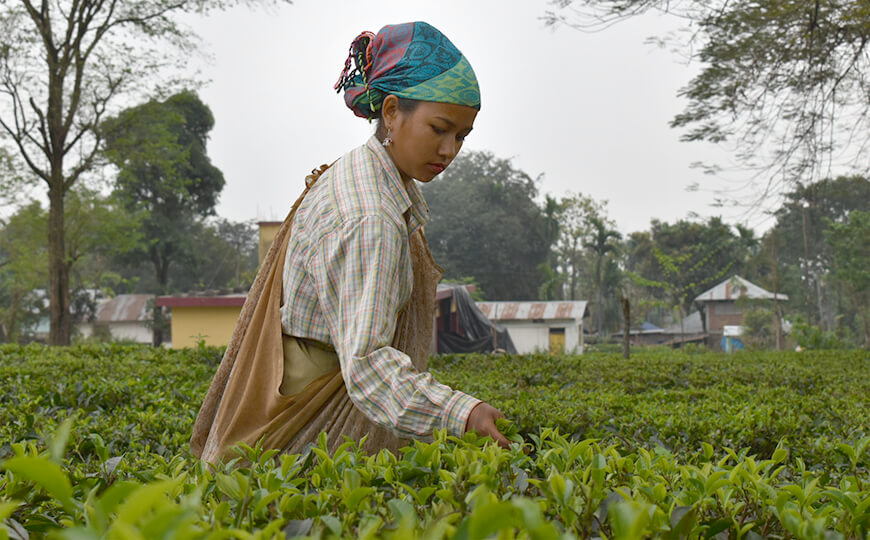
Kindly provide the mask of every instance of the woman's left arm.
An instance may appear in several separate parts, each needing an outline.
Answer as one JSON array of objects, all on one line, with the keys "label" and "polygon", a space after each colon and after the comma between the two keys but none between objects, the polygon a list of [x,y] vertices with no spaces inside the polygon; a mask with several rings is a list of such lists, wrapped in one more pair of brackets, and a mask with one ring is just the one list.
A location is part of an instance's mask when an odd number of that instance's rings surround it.
[{"label": "woman's left arm", "polygon": [[399,310],[410,294],[409,261],[407,232],[383,216],[364,216],[345,223],[324,237],[316,248],[307,270],[313,278],[319,303],[338,354],[346,387],[351,400],[373,421],[406,436],[430,436],[435,429],[446,429],[450,435],[461,436],[465,431],[469,416],[480,400],[439,383],[427,372],[418,372],[407,355],[391,346]]}]

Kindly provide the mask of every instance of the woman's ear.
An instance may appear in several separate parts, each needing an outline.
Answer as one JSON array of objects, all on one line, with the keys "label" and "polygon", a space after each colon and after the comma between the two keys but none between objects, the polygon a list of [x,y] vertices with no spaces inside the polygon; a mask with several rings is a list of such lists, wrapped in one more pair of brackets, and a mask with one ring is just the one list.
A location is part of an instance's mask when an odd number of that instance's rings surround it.
[{"label": "woman's ear", "polygon": [[394,127],[399,115],[398,97],[392,94],[390,94],[384,98],[382,105],[382,116],[384,124],[384,128],[390,128]]}]

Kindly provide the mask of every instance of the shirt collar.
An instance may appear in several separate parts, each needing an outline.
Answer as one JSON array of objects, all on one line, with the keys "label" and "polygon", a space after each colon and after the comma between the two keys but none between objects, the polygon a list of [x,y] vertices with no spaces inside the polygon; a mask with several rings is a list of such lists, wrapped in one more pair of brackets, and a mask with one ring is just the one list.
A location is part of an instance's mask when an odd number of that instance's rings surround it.
[{"label": "shirt collar", "polygon": [[385,187],[384,194],[390,197],[400,209],[408,218],[409,235],[413,233],[428,222],[430,215],[430,210],[417,183],[412,179],[406,183],[402,179],[398,169],[382,144],[374,135],[365,143],[385,172]]}]

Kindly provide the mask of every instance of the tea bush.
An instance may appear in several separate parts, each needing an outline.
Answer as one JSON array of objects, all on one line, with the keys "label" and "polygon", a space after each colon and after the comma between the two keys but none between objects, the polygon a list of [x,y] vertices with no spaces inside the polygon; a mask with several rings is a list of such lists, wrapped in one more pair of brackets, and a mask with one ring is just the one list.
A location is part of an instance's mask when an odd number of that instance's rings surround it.
[{"label": "tea bush", "polygon": [[176,351],[143,347],[95,344],[68,348],[0,346],[0,540],[8,538],[433,538],[866,538],[870,524],[870,381],[870,357],[863,351],[785,353],[683,354],[660,350],[638,353],[629,361],[611,353],[576,356],[446,356],[432,359],[432,369],[440,380],[492,402],[514,421],[504,427],[516,442],[506,451],[470,433],[461,440],[438,433],[433,441],[415,443],[394,456],[386,451],[368,456],[350,442],[330,456],[323,440],[301,456],[243,447],[237,460],[212,468],[191,457],[187,445],[190,428],[222,351],[205,347]]}]

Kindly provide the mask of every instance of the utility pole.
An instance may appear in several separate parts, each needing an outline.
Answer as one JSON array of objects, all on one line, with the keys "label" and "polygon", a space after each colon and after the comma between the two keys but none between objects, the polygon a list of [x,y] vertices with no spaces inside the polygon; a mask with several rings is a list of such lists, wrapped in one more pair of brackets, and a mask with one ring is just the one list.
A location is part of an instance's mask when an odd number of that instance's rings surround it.
[{"label": "utility pole", "polygon": [[804,252],[804,260],[803,269],[806,292],[806,302],[807,324],[811,323],[811,308],[812,304],[811,293],[811,285],[809,279],[809,267],[808,244],[807,229],[806,210],[809,204],[806,200],[801,203],[802,213],[802,221]]}]

